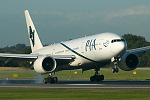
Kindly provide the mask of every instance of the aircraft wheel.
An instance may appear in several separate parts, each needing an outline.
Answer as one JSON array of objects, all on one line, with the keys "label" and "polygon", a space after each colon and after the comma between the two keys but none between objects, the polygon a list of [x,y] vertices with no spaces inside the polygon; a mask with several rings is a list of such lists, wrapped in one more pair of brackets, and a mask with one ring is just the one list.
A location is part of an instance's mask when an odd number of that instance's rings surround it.
[{"label": "aircraft wheel", "polygon": [[98,75],[96,81],[99,82],[103,80],[104,80],[104,75]]},{"label": "aircraft wheel", "polygon": [[101,77],[102,76],[98,75],[96,80],[97,82],[101,81]]},{"label": "aircraft wheel", "polygon": [[116,69],[114,68],[112,68],[112,72],[115,73],[116,71]]},{"label": "aircraft wheel", "polygon": [[94,82],[95,81],[94,76],[91,76],[90,79],[91,82]]},{"label": "aircraft wheel", "polygon": [[49,77],[49,83],[51,84],[55,82],[54,79],[54,78]]},{"label": "aircraft wheel", "polygon": [[90,79],[91,82],[95,82],[93,81],[99,82],[103,80],[104,80],[104,75],[93,75],[95,76],[91,76]]},{"label": "aircraft wheel", "polygon": [[45,84],[50,83],[50,84],[58,82],[58,78],[56,77],[46,77],[48,78],[44,78],[44,82]]},{"label": "aircraft wheel", "polygon": [[119,68],[112,68],[112,72],[115,73],[115,72],[118,73],[119,72]]},{"label": "aircraft wheel", "polygon": [[53,77],[55,83],[58,82],[58,78],[57,77]]},{"label": "aircraft wheel", "polygon": [[44,82],[45,84],[49,83],[49,78],[44,78]]},{"label": "aircraft wheel", "polygon": [[116,68],[116,73],[120,72],[119,71],[119,68]]},{"label": "aircraft wheel", "polygon": [[101,81],[104,80],[104,75],[100,75],[101,79]]}]

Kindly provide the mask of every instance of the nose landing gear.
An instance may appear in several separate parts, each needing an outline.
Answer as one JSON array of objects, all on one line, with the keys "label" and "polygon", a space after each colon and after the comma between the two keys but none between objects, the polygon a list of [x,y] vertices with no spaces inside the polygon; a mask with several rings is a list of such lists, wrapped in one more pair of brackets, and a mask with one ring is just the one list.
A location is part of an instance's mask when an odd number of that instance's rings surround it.
[{"label": "nose landing gear", "polygon": [[119,68],[117,67],[118,63],[117,65],[118,59],[119,58],[115,58],[114,63],[114,67],[112,69],[113,74],[114,73],[118,73],[119,72]]}]

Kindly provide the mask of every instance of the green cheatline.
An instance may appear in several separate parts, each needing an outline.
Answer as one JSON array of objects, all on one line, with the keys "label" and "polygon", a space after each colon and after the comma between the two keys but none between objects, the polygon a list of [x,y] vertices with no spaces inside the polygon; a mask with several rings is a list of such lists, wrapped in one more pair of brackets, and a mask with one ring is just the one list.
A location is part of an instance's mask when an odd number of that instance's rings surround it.
[{"label": "green cheatline", "polygon": [[63,43],[59,43],[69,50],[79,56],[87,60],[91,61],[92,62],[99,63],[101,62],[95,61],[93,60],[87,57],[86,57],[75,51]]}]

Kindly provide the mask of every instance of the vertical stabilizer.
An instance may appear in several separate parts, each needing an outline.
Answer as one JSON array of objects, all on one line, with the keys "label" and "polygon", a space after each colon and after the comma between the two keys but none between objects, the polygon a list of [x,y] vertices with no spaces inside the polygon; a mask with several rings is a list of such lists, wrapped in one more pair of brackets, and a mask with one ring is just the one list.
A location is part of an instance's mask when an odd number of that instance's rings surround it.
[{"label": "vertical stabilizer", "polygon": [[27,26],[29,37],[31,48],[32,52],[33,52],[39,49],[43,48],[43,46],[40,40],[34,25],[29,13],[28,10],[25,10],[25,15]]}]

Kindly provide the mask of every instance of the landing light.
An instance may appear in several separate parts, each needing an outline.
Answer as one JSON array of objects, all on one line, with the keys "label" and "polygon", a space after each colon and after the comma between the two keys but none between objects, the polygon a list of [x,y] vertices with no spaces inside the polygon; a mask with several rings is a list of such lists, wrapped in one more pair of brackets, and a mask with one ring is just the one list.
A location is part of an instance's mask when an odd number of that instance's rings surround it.
[{"label": "landing light", "polygon": [[73,74],[78,74],[78,72],[73,72]]},{"label": "landing light", "polygon": [[134,70],[133,75],[136,75],[138,73],[135,71]]},{"label": "landing light", "polygon": [[18,77],[18,74],[13,74],[13,77],[16,78]]},{"label": "landing light", "polygon": [[134,77],[137,73],[138,72],[134,71],[132,77]]}]

